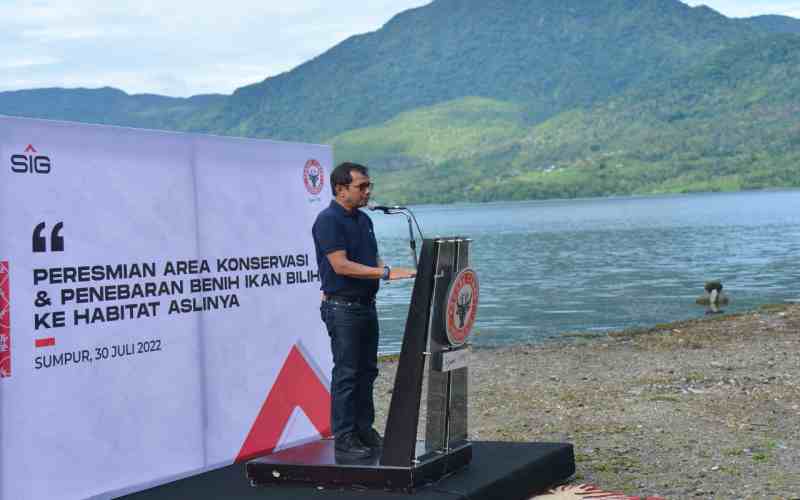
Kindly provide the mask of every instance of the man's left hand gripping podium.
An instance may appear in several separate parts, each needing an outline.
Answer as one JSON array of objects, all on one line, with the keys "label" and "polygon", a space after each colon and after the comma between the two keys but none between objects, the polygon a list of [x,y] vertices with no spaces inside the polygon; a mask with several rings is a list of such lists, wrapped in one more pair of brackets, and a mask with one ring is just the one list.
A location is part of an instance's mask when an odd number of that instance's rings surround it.
[{"label": "man's left hand gripping podium", "polygon": [[[479,298],[479,285],[476,273],[470,266],[470,240],[463,237],[424,239],[421,250],[385,432],[384,445],[380,452],[364,460],[344,462],[336,457],[333,440],[324,440],[280,451],[247,463],[245,472],[253,485],[269,485],[299,483],[344,487],[355,486],[412,493],[422,486],[433,483],[468,466],[473,459],[473,444],[468,439],[467,385],[468,381],[468,339],[475,321]],[[529,444],[536,449],[513,448],[518,443],[475,443],[480,449],[494,456],[488,461],[498,463],[501,456],[527,454],[532,458],[514,469],[498,471],[501,476],[489,481],[500,487],[506,475],[519,483],[520,470],[541,475],[526,484],[508,484],[506,488],[528,491],[534,486],[547,486],[566,479],[575,472],[572,445]],[[424,429],[420,429],[421,402],[426,378],[427,382]],[[487,480],[485,471],[480,471],[478,481]]]},{"label": "man's left hand gripping podium", "polygon": [[[255,484],[302,482],[318,484],[361,485],[383,489],[410,491],[421,484],[428,483],[467,465],[472,458],[472,448],[467,438],[467,340],[475,320],[479,295],[477,275],[469,266],[470,240],[463,238],[424,239],[413,290],[385,433],[384,447],[368,459],[344,462],[336,457],[332,440],[324,440],[285,450],[249,462],[246,467],[248,478]],[[423,383],[427,371],[427,407],[423,439],[418,439]]]}]

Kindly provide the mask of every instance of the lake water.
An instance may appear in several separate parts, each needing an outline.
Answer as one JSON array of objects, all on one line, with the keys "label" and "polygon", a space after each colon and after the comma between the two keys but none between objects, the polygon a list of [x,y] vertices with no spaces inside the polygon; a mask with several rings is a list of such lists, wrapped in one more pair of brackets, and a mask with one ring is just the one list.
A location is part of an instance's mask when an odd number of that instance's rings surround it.
[{"label": "lake water", "polygon": [[[460,235],[472,237],[472,266],[479,274],[481,297],[472,342],[479,346],[537,342],[571,332],[600,332],[705,316],[705,308],[694,304],[707,280],[720,279],[732,302],[724,308],[727,313],[755,308],[761,304],[800,300],[800,191],[784,191],[673,196],[425,206],[412,207],[426,237]],[[381,353],[399,352],[412,288],[411,281],[383,284],[378,297],[381,326]],[[383,259],[393,265],[412,265],[405,217],[371,212]]]}]

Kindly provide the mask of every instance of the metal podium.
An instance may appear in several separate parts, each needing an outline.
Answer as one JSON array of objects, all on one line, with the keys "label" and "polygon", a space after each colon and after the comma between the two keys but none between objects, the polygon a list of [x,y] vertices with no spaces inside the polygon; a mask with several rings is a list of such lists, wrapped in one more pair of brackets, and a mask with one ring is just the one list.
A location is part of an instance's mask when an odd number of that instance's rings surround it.
[{"label": "metal podium", "polygon": [[[246,474],[254,485],[270,484],[305,483],[348,486],[353,485],[410,492],[421,485],[432,482],[469,464],[472,458],[472,447],[468,439],[467,384],[468,338],[475,320],[479,296],[477,275],[470,267],[470,240],[462,237],[423,240],[388,417],[383,448],[369,458],[359,461],[337,460],[332,440],[324,440],[285,450],[246,463]],[[424,432],[419,427],[424,381],[427,376],[426,414]]]},{"label": "metal podium", "polygon": [[[411,486],[439,477],[469,464],[472,453],[471,446],[467,439],[467,338],[473,324],[478,303],[478,283],[474,273],[469,267],[469,240],[464,238],[440,238],[423,242],[417,279],[412,297],[388,418],[383,453],[379,461],[382,466],[407,467],[413,471]],[[426,366],[428,378],[427,411],[424,440],[417,441],[423,382]],[[471,274],[471,280],[457,279]]]}]

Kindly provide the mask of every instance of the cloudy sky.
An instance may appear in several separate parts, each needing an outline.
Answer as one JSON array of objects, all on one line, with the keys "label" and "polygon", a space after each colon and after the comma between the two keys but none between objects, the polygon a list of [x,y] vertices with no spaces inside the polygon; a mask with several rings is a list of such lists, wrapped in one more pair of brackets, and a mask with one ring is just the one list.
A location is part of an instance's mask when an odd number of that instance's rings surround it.
[{"label": "cloudy sky", "polygon": [[[0,91],[54,86],[65,87],[118,87],[130,93],[154,93],[173,96],[186,96],[204,93],[230,93],[236,88],[288,70],[352,35],[376,30],[398,12],[427,4],[431,0],[371,0],[367,2],[350,0],[227,0],[220,2],[198,2],[194,0],[139,0],[135,2],[116,0],[0,0],[0,18],[4,19],[4,28],[0,36],[0,69],[6,76],[0,80]],[[689,5],[706,4],[730,17],[744,17],[762,14],[782,14],[800,18],[800,0],[688,0]]]}]

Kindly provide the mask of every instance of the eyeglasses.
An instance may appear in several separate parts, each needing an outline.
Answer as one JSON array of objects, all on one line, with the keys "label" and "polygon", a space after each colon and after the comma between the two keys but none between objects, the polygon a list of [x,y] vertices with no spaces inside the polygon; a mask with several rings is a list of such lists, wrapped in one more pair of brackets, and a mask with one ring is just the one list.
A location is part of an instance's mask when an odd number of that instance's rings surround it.
[{"label": "eyeglasses", "polygon": [[367,189],[371,189],[370,190],[374,188],[374,183],[370,182],[366,182],[353,186],[363,192],[367,190]]}]

